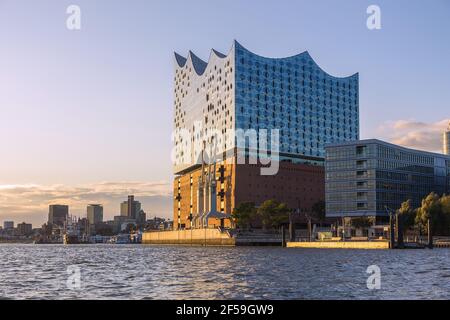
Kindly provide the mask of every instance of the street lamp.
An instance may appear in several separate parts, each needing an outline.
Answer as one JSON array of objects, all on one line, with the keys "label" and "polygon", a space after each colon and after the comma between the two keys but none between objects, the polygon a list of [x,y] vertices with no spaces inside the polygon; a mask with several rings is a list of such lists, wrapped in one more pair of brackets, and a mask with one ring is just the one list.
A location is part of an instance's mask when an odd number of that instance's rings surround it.
[{"label": "street lamp", "polygon": [[290,241],[293,242],[295,241],[295,225],[293,219],[293,215],[294,215],[296,211],[295,209],[289,212],[289,231]]},{"label": "street lamp", "polygon": [[312,240],[312,229],[311,231],[312,225],[311,217],[305,210],[305,216],[307,220],[308,231],[309,241],[310,243]]}]

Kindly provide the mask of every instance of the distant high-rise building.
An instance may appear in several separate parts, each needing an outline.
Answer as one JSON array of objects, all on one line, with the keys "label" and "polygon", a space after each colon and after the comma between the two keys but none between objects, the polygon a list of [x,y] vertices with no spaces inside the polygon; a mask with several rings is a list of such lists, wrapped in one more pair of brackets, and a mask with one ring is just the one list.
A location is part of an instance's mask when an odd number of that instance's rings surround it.
[{"label": "distant high-rise building", "polygon": [[69,213],[69,206],[67,205],[51,205],[49,206],[49,210],[48,223],[50,224],[57,225],[63,227],[65,223],[67,220]]},{"label": "distant high-rise building", "polygon": [[444,132],[443,137],[443,150],[444,154],[449,155],[450,155],[450,122],[449,125],[446,131]]},{"label": "distant high-rise building", "polygon": [[12,221],[4,221],[4,230],[9,230],[14,229],[14,222]]},{"label": "distant high-rise building", "polygon": [[[95,231],[96,224],[92,224],[92,228],[91,229],[91,224],[88,218],[79,218],[77,222],[77,225],[80,235],[86,235],[91,234],[91,232]],[[100,220],[99,222],[101,222]],[[97,224],[98,226],[98,223]]]},{"label": "distant high-rise building", "polygon": [[32,224],[29,224],[24,222],[22,223],[17,224],[17,233],[20,235],[28,235],[32,233]]},{"label": "distant high-rise building", "polygon": [[127,217],[128,215],[128,201],[125,201],[120,204],[120,216]]},{"label": "distant high-rise building", "polygon": [[134,197],[133,195],[129,195],[128,198],[128,207],[127,205],[128,213],[128,217],[131,217],[136,218],[136,214],[135,212],[136,210],[134,201]]},{"label": "distant high-rise building", "polygon": [[134,200],[134,196],[129,194],[128,199],[128,200],[121,203],[120,213],[122,213],[120,215],[125,217],[125,216],[132,219],[138,219],[139,217],[139,213],[141,210],[141,203],[138,201]]},{"label": "distant high-rise building", "polygon": [[103,209],[102,205],[98,204],[89,204],[87,208],[87,218],[89,222],[89,224],[94,225],[100,222],[103,222]]},{"label": "distant high-rise building", "polygon": [[144,210],[140,210],[140,211],[136,220],[137,220],[138,223],[144,223],[146,220],[146,214]]}]

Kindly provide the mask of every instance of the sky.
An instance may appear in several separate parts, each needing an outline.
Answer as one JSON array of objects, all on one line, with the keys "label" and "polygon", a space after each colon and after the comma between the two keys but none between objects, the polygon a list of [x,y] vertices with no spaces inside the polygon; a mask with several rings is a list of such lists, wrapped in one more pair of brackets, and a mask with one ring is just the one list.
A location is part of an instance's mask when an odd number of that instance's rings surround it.
[{"label": "sky", "polygon": [[[69,203],[72,215],[85,216],[87,203],[103,203],[105,210],[105,219],[110,219],[119,213],[119,204],[131,193],[135,194],[149,216],[172,217],[171,170],[171,141],[173,105],[174,50],[186,56],[189,49],[207,61],[211,47],[227,54],[235,38],[248,49],[263,56],[284,57],[308,50],[315,61],[327,72],[336,76],[347,76],[359,71],[360,83],[360,125],[362,138],[378,138],[411,147],[440,152],[441,134],[450,119],[450,0],[418,1],[373,1],[357,0],[336,1],[264,0],[193,1],[43,0],[0,0],[0,220],[28,221],[37,226],[47,221],[49,203]],[[67,7],[74,4],[81,8],[81,30],[70,30],[66,27]],[[366,25],[368,5],[379,5],[381,12],[381,30],[369,30]]]}]

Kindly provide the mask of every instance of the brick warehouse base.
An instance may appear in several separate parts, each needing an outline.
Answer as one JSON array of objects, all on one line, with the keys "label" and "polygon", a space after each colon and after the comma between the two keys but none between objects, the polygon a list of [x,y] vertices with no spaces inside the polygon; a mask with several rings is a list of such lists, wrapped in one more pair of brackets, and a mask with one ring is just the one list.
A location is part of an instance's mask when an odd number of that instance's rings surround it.
[{"label": "brick warehouse base", "polygon": [[[236,206],[244,202],[254,202],[257,206],[266,200],[273,199],[287,204],[289,208],[296,209],[300,207],[302,212],[310,212],[313,205],[317,202],[325,199],[325,182],[324,167],[319,165],[297,164],[286,162],[280,162],[278,174],[270,176],[264,176],[260,174],[261,165],[239,164],[218,164],[216,168],[217,194],[217,211],[231,214]],[[189,214],[195,215],[198,207],[197,198],[199,179],[201,175],[201,168],[196,168],[177,177],[174,181],[174,229],[190,227]],[[212,218],[209,222],[209,227],[220,227],[220,221]],[[226,221],[225,227],[229,227],[229,221]],[[205,168],[205,173],[209,169]]]}]

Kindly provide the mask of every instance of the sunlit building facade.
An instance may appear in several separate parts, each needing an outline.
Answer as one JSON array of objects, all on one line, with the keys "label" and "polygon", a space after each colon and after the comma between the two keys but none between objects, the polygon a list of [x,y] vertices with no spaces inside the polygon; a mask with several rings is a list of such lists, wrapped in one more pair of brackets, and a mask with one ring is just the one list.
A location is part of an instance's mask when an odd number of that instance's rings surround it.
[{"label": "sunlit building facade", "polygon": [[87,218],[89,222],[89,224],[94,225],[98,223],[103,222],[103,206],[99,204],[91,204],[87,206]]},{"label": "sunlit building facade", "polygon": [[449,155],[450,157],[450,122],[449,125],[447,129],[443,134],[443,150],[444,154]]},{"label": "sunlit building facade", "polygon": [[139,214],[142,209],[142,205],[139,201],[135,200],[134,195],[128,195],[128,200],[121,203],[120,208],[120,215],[132,219],[139,219]]}]

